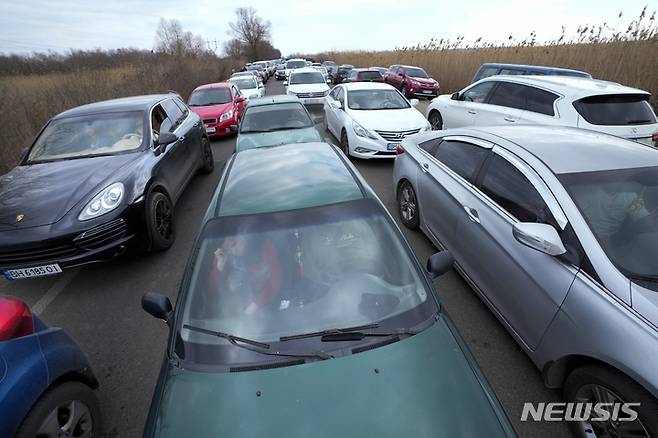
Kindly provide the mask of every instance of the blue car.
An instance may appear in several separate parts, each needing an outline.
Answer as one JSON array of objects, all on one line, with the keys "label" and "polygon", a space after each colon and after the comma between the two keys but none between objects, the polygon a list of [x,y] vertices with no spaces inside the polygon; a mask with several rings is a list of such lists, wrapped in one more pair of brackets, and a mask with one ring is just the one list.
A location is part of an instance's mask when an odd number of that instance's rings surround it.
[{"label": "blue car", "polygon": [[33,314],[25,303],[13,297],[0,296],[0,438],[68,437],[90,437],[98,435],[100,428],[100,408],[94,389],[98,388],[98,383],[91,370],[88,360],[76,344],[62,329],[49,327]]}]

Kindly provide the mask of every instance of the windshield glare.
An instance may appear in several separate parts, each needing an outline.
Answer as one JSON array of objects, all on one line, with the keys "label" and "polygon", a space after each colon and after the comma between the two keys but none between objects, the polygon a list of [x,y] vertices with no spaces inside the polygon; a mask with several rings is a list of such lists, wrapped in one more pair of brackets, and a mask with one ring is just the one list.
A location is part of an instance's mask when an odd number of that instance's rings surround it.
[{"label": "windshield glare", "polygon": [[395,90],[377,89],[372,90],[354,90],[348,92],[348,108],[355,110],[373,110],[396,109],[404,109],[410,107],[409,103]]},{"label": "windshield glare", "polygon": [[597,239],[612,262],[620,268],[626,275],[633,276],[653,277],[658,276],[658,167],[614,170],[561,175],[560,179],[570,192],[573,198]]},{"label": "windshield glare", "polygon": [[424,70],[420,68],[415,68],[405,67],[405,72],[408,76],[422,78],[428,78],[428,76]]},{"label": "windshield glare", "polygon": [[396,328],[414,327],[429,318],[436,310],[415,267],[385,216],[367,204],[368,210],[338,204],[301,211],[277,213],[270,219],[264,215],[220,219],[210,223],[204,231],[185,301],[180,325],[186,353],[193,348],[206,346],[226,346],[228,341],[181,328],[186,324],[264,342],[278,342],[280,337],[335,328],[358,326],[375,322],[385,326],[392,321]]},{"label": "windshield glare", "polygon": [[208,88],[194,91],[190,97],[189,102],[189,106],[206,106],[220,104],[225,104],[231,102],[232,100],[231,94],[229,88]]},{"label": "windshield glare", "polygon": [[257,85],[255,79],[248,77],[244,78],[235,78],[228,80],[238,86],[238,88],[242,90],[247,89],[253,89],[257,88]]},{"label": "windshield glare", "polygon": [[303,128],[312,127],[313,123],[307,112],[301,103],[285,103],[278,104],[248,107],[241,124],[240,133],[267,132],[278,130]]},{"label": "windshield glare", "polygon": [[306,66],[306,62],[304,61],[288,61],[286,64],[286,69],[293,69],[302,68]]},{"label": "windshield glare", "polygon": [[325,80],[321,72],[300,72],[298,73],[291,74],[289,83],[290,85],[301,84],[318,84],[325,83]]},{"label": "windshield glare", "polygon": [[37,139],[28,156],[28,162],[33,162],[120,153],[139,149],[143,143],[144,127],[144,118],[142,112],[126,112],[123,113],[98,114],[52,120]]}]

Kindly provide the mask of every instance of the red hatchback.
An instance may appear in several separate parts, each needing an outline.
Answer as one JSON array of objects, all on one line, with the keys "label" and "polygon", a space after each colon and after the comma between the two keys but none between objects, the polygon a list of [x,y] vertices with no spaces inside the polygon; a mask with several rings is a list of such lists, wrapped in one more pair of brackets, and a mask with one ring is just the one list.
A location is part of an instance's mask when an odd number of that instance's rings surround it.
[{"label": "red hatchback", "polygon": [[191,93],[188,104],[192,111],[199,115],[203,121],[206,131],[209,136],[226,136],[236,133],[230,129],[230,125],[237,125],[241,114],[244,110],[246,103],[245,98],[234,84],[227,82],[216,83],[203,85],[198,87]]}]

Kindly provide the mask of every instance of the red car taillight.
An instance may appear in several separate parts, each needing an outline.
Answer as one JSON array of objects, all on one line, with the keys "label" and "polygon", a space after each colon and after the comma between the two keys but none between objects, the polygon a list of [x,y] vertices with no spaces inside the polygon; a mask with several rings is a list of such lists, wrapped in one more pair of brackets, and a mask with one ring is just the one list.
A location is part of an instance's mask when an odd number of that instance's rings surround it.
[{"label": "red car taillight", "polygon": [[0,341],[5,341],[32,334],[34,329],[32,313],[28,306],[22,301],[15,298],[0,296]]},{"label": "red car taillight", "polygon": [[396,155],[400,155],[406,152],[405,151],[405,150],[401,144],[397,144],[395,152],[396,152]]}]

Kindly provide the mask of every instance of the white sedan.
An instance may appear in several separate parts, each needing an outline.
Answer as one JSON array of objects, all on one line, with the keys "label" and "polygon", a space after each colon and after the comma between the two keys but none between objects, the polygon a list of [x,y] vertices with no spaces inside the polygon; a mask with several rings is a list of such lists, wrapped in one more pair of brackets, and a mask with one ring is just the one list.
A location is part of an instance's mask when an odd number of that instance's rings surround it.
[{"label": "white sedan", "polygon": [[346,155],[365,159],[376,158],[394,158],[400,142],[407,136],[430,130],[431,126],[419,111],[414,108],[418,103],[417,99],[408,100],[397,90],[388,84],[365,82],[355,82],[337,85],[328,96],[324,105],[326,127],[339,141]]}]

